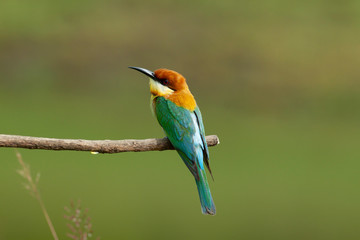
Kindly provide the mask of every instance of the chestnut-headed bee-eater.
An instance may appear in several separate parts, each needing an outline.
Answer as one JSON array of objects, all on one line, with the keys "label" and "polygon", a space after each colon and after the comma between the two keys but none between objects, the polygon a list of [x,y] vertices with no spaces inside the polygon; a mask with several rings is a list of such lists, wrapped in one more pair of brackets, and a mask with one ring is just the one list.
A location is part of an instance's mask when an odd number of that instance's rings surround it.
[{"label": "chestnut-headed bee-eater", "polygon": [[215,207],[208,184],[204,164],[207,168],[212,176],[209,164],[209,153],[207,143],[205,139],[205,132],[201,114],[194,98],[189,89],[185,79],[182,75],[174,71],[166,69],[159,69],[153,72],[143,68],[135,67],[128,67],[138,71],[148,76],[150,80],[151,103],[153,112],[166,134],[168,138],[194,177],[195,179],[199,195],[203,214],[215,215]]}]

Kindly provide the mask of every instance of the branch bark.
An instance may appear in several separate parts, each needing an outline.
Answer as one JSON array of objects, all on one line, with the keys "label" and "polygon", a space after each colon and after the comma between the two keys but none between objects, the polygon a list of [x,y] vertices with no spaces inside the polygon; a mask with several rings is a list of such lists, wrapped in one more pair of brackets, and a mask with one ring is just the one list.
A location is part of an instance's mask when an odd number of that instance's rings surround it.
[{"label": "branch bark", "polygon": [[[62,139],[48,138],[12,135],[0,134],[0,147],[21,148],[51,150],[63,150],[86,151],[102,153],[136,152],[155,151],[172,150],[174,149],[170,142],[166,137],[161,139],[151,139],[135,140],[131,139],[125,140],[94,140],[72,139]],[[219,145],[219,138],[215,135],[206,136],[206,140],[209,147]]]}]

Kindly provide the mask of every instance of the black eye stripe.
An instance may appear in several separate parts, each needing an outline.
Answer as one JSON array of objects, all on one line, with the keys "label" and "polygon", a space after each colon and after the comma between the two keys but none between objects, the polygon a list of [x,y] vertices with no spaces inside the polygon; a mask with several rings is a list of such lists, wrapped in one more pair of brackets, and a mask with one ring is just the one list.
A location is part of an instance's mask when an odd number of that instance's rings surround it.
[{"label": "black eye stripe", "polygon": [[161,84],[165,86],[174,91],[176,91],[176,89],[172,87],[168,86],[170,82],[169,81],[168,79],[156,79],[156,81],[157,81]]},{"label": "black eye stripe", "polygon": [[166,79],[161,79],[161,83],[164,85],[166,85],[170,82]]}]

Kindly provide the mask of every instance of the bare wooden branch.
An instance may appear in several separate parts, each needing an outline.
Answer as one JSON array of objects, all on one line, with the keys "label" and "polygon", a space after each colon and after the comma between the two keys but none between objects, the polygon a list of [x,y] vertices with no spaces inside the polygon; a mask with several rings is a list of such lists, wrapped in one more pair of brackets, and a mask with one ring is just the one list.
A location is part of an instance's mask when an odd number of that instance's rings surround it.
[{"label": "bare wooden branch", "polygon": [[[153,139],[135,140],[131,139],[125,140],[94,140],[72,139],[62,139],[48,138],[12,135],[0,134],[0,147],[21,148],[51,150],[63,150],[86,151],[102,153],[138,152],[171,150],[174,149],[170,142],[166,137],[161,139]],[[215,135],[206,136],[206,140],[209,147],[219,145],[219,138]]]}]

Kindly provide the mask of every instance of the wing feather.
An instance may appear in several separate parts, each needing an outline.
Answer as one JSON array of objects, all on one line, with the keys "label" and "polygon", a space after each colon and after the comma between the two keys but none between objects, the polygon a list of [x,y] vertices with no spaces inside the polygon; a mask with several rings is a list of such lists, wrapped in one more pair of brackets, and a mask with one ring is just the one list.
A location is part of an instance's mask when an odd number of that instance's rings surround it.
[{"label": "wing feather", "polygon": [[[208,160],[208,150],[204,135],[204,128],[202,122],[200,110],[198,108],[193,112],[177,105],[163,97],[156,97],[154,100],[155,111],[154,111],[160,125],[161,125],[170,141],[194,176],[198,179],[198,168],[202,166],[204,161],[206,166],[210,171]],[[200,143],[198,142],[196,137],[199,131],[201,138]],[[194,123],[194,117],[198,120]],[[199,154],[199,147],[201,147],[201,151]]]},{"label": "wing feather", "polygon": [[214,180],[212,172],[210,166],[209,159],[209,155],[208,146],[205,137],[205,129],[203,124],[202,117],[200,110],[197,106],[194,111],[195,115],[197,119],[197,122],[200,129],[200,132],[203,145],[203,154],[204,158],[203,159],[205,163],[205,164],[209,171],[213,180]]}]

